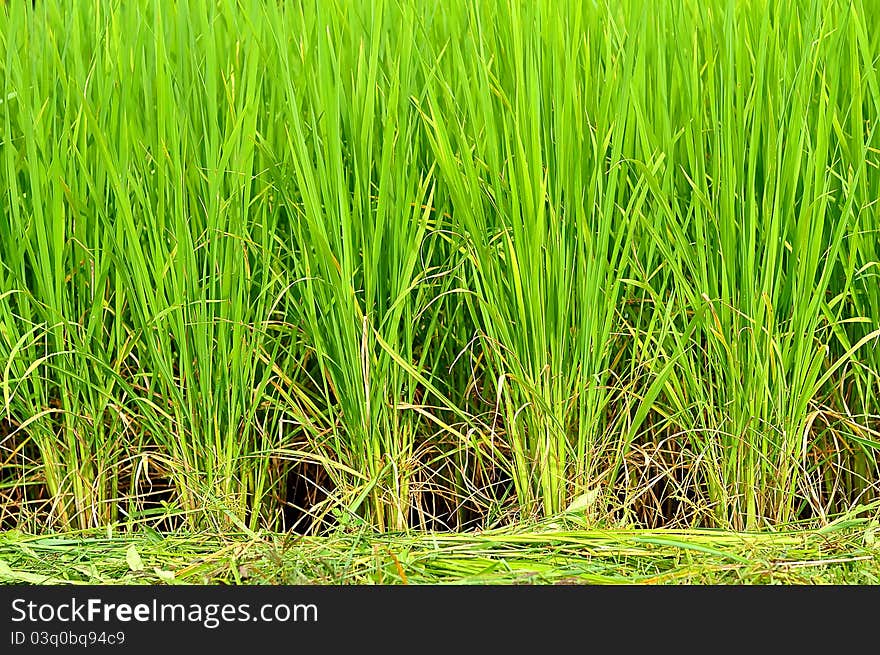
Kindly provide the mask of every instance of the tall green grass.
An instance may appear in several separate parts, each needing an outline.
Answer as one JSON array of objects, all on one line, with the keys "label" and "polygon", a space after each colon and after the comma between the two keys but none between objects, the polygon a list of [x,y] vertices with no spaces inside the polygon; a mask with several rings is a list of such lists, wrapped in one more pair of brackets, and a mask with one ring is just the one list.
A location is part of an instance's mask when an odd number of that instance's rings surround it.
[{"label": "tall green grass", "polygon": [[608,2],[373,0],[279,3],[250,0],[5,3],[0,10],[0,485],[3,523],[79,529],[116,523],[314,530],[359,523],[381,530],[482,527],[575,511],[591,522],[757,528],[828,519],[877,500],[880,438],[880,79],[880,12],[867,0]]}]

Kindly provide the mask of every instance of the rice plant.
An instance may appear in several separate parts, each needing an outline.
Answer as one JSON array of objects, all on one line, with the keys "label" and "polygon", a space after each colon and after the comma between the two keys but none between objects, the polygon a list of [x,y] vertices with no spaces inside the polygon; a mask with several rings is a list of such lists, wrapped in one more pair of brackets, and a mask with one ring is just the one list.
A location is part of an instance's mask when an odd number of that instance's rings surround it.
[{"label": "rice plant", "polygon": [[0,5],[0,522],[36,530],[92,528],[121,523],[157,528],[324,531],[488,528],[575,515],[590,525],[763,528],[827,523],[877,502],[880,437],[880,79],[880,13],[870,0],[557,1],[317,0],[286,3],[246,0],[47,2]]}]

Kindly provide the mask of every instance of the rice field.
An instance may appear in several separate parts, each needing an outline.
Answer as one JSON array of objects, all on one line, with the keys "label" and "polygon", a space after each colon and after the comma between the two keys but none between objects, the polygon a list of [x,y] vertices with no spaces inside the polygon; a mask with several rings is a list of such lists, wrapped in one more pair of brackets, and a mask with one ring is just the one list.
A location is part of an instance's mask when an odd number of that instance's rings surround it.
[{"label": "rice field", "polygon": [[[192,555],[181,567],[200,580],[202,562],[236,562],[204,575],[225,581],[392,581],[491,580],[501,549],[543,581],[747,581],[746,568],[763,581],[805,582],[813,568],[768,563],[820,557],[823,529],[843,536],[831,559],[860,562],[864,573],[821,580],[877,583],[874,535],[880,507],[880,9],[875,0],[535,0],[297,0],[102,0],[74,2],[0,2],[0,531],[0,581],[112,579],[114,574],[29,559],[44,543],[104,557],[125,576],[127,546]],[[274,550],[282,541],[314,555],[304,573]]]}]

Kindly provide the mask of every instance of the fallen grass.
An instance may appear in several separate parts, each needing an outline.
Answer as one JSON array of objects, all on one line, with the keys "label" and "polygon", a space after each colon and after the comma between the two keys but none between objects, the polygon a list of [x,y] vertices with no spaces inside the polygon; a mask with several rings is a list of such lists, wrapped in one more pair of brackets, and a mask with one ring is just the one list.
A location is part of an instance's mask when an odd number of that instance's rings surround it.
[{"label": "fallen grass", "polygon": [[708,530],[588,530],[570,522],[542,523],[527,530],[507,528],[479,533],[342,533],[322,538],[273,533],[225,535],[195,534],[162,536],[154,532],[118,533],[108,530],[37,536],[9,530],[0,536],[0,582],[7,584],[588,584],[880,584],[880,531],[875,520],[842,521],[818,530],[755,533]]}]

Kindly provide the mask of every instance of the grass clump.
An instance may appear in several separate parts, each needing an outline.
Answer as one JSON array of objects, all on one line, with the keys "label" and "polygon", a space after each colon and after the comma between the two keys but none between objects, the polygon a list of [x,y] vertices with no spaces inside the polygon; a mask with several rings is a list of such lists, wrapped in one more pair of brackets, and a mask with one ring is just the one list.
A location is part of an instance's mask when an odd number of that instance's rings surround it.
[{"label": "grass clump", "polygon": [[0,523],[34,531],[95,529],[110,525],[169,530],[381,531],[489,529],[578,512],[590,527],[776,529],[807,524],[815,528],[878,499],[880,428],[880,213],[879,14],[864,0],[798,0],[794,2],[478,2],[451,6],[432,0],[275,3],[247,1],[65,3],[51,0],[0,7]]}]

